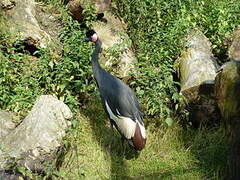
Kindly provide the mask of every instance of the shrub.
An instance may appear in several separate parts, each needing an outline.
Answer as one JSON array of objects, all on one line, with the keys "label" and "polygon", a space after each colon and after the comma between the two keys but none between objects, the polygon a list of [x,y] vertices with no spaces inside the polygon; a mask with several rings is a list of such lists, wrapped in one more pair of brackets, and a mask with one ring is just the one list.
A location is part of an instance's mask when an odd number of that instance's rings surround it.
[{"label": "shrub", "polygon": [[[25,50],[21,43],[16,42],[13,37],[13,34],[8,33],[6,23],[1,23],[0,38],[0,81],[1,85],[0,90],[0,105],[1,109],[8,110],[19,113],[22,115],[29,110],[38,96],[42,94],[54,94],[59,98],[66,103],[73,109],[77,109],[77,105],[90,95],[96,87],[92,81],[90,61],[89,57],[92,50],[90,44],[83,43],[82,40],[85,35],[85,30],[80,28],[80,24],[72,19],[70,16],[65,13],[64,9],[62,9],[62,31],[59,37],[61,43],[54,42],[45,49],[40,49],[35,53],[39,55],[36,57]],[[88,14],[93,11],[90,6],[85,12],[88,16],[88,24],[94,18]],[[4,18],[1,22],[5,22]]]},{"label": "shrub", "polygon": [[144,102],[147,114],[155,117],[161,121],[165,119],[169,121],[173,114],[175,109],[179,109],[178,101],[180,97],[178,93],[178,85],[175,71],[174,70],[174,62],[181,52],[183,48],[181,42],[186,33],[192,28],[200,28],[212,42],[215,55],[219,58],[220,63],[226,62],[226,56],[222,56],[226,51],[223,41],[225,36],[229,34],[239,23],[239,8],[240,2],[236,2],[235,0],[227,1],[222,0],[218,1],[214,0],[206,1],[181,0],[177,1],[153,0],[148,0],[144,1],[138,0],[125,0],[127,1],[113,0],[116,4],[117,9],[116,13],[128,23],[128,33],[132,40],[135,48],[140,72],[134,83],[138,84],[137,91],[139,97]]}]

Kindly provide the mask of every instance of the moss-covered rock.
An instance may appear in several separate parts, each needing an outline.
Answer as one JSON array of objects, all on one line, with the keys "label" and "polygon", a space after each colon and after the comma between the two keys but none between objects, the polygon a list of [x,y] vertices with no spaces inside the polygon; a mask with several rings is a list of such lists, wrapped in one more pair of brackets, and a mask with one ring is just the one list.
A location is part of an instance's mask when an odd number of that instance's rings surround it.
[{"label": "moss-covered rock", "polygon": [[180,91],[187,101],[186,109],[189,111],[190,115],[189,117],[194,126],[197,127],[202,123],[206,123],[209,125],[215,124],[219,119],[219,114],[218,110],[214,96],[214,81],[216,73],[218,66],[216,61],[211,51],[211,43],[201,31],[196,30],[192,30],[188,35],[185,40],[185,45],[186,49],[182,53],[181,57],[177,61],[179,64],[179,74],[181,82],[181,89]]},{"label": "moss-covered rock", "polygon": [[229,137],[230,144],[228,157],[227,170],[227,175],[225,179],[233,180],[240,179],[240,171],[239,173],[240,164],[240,115],[239,117],[240,111],[240,94],[239,96],[240,90],[240,61],[231,61],[224,64],[221,68],[219,72],[216,77],[215,92],[218,104],[223,118],[222,118],[227,130]]},{"label": "moss-covered rock", "polygon": [[[58,148],[62,146],[62,139],[65,134],[66,129],[71,123],[66,120],[72,117],[72,113],[68,107],[68,106],[54,97],[49,95],[41,96],[40,97],[27,117],[23,121],[23,122],[14,129],[3,137],[0,136],[0,171],[12,166],[12,163],[15,164],[16,163],[22,167],[31,170],[35,172],[40,172],[44,171],[47,166],[44,166],[44,163],[51,165],[53,160],[55,159]],[[14,158],[15,160],[12,162]]]},{"label": "moss-covered rock", "polygon": [[235,32],[233,34],[232,38],[232,42],[229,48],[228,52],[230,59],[235,60],[236,60],[240,61],[240,25]]},{"label": "moss-covered rock", "polygon": [[219,107],[221,111],[222,117],[223,115],[224,120],[226,120],[228,125],[229,124],[236,123],[235,120],[240,120],[239,113],[240,115],[240,94],[239,96],[240,90],[240,62],[236,61],[230,61],[222,66],[220,71],[216,77],[215,91],[218,104]]},{"label": "moss-covered rock", "polygon": [[217,63],[211,51],[211,43],[202,32],[193,30],[187,37],[185,44],[186,49],[181,56],[177,61],[179,64],[179,71],[181,83],[181,92],[187,99],[190,102],[194,101],[201,93],[201,90],[207,91],[207,94],[213,90],[214,80],[216,75],[216,71],[218,67]]}]

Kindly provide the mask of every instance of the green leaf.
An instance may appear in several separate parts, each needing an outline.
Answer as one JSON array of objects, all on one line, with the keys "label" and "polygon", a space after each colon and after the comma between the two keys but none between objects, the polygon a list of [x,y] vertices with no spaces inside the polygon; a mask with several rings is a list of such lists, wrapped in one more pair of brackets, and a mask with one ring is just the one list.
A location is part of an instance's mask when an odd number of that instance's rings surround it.
[{"label": "green leaf", "polygon": [[173,124],[173,119],[171,118],[166,118],[165,122],[167,123],[168,127],[171,127]]}]

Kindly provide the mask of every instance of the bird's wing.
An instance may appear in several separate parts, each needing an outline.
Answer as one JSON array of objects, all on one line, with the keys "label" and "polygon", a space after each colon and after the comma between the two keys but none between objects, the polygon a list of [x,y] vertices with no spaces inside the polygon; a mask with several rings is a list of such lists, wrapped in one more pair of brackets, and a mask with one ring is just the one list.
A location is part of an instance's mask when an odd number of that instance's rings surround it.
[{"label": "bird's wing", "polygon": [[129,118],[133,120],[134,121],[138,120],[142,125],[143,123],[143,114],[141,111],[139,104],[135,95],[129,87],[124,83],[120,80],[114,77],[114,81],[110,81],[115,83],[110,83],[106,86],[100,88],[99,87],[102,100],[105,107],[106,109],[105,101],[107,101],[108,105],[115,116],[120,116]]}]

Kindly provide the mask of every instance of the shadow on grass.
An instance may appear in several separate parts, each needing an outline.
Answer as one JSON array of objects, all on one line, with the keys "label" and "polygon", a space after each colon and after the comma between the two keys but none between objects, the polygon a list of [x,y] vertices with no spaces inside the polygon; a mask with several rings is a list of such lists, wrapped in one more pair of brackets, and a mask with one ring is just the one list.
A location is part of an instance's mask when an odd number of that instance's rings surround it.
[{"label": "shadow on grass", "polygon": [[[91,126],[94,137],[101,147],[102,151],[105,152],[105,156],[110,156],[111,164],[111,179],[121,179],[123,175],[125,179],[126,178],[127,178],[128,171],[126,166],[126,162],[125,159],[130,159],[138,157],[138,153],[134,150],[126,143],[125,144],[125,153],[123,152],[123,148],[120,135],[119,134],[114,128],[114,132],[110,126],[110,122],[103,108],[99,98],[95,95],[85,106],[81,111],[82,113],[90,119],[90,126]],[[111,142],[112,138],[114,139],[112,143]]]},{"label": "shadow on grass", "polygon": [[225,133],[221,128],[222,127],[209,128],[203,127],[200,129],[194,130],[192,129],[186,130],[184,134],[182,134],[182,139],[185,147],[190,150],[191,153],[198,161],[197,165],[200,170],[205,174],[205,178],[208,179],[214,178],[215,179],[222,179],[224,171],[226,167],[227,157],[227,149],[228,145]]}]

